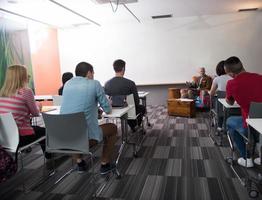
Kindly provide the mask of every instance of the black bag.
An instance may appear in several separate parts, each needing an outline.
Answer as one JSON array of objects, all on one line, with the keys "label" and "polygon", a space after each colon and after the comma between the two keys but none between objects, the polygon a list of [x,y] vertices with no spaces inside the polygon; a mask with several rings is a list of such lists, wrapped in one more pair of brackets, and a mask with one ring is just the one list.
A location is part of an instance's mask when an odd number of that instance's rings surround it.
[{"label": "black bag", "polygon": [[17,172],[17,164],[11,156],[0,146],[0,183],[4,182],[11,177]]},{"label": "black bag", "polygon": [[128,105],[126,101],[126,95],[113,95],[115,96],[111,96],[112,106],[113,107],[124,107],[128,106]]}]

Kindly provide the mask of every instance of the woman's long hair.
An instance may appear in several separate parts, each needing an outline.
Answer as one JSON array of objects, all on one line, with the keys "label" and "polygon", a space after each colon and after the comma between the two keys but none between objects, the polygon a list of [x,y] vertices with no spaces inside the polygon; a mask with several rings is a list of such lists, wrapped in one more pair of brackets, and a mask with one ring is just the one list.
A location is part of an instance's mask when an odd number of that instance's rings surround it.
[{"label": "woman's long hair", "polygon": [[12,65],[7,68],[5,79],[3,86],[0,91],[0,96],[5,97],[9,97],[16,94],[19,89],[26,87],[26,86],[28,82],[28,75],[26,67],[21,65]]}]

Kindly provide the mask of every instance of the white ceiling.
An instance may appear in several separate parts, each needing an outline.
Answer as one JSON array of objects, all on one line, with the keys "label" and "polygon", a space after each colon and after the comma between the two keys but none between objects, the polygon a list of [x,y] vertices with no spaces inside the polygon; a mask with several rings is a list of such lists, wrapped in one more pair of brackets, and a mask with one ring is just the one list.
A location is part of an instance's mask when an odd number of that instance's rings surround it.
[{"label": "white ceiling", "polygon": [[[139,0],[135,3],[125,4],[137,17],[141,22],[151,20],[151,16],[156,15],[172,14],[175,17],[183,17],[194,16],[211,15],[231,13],[237,12],[238,9],[258,7],[256,8],[262,8],[262,0]],[[68,27],[79,24],[93,24],[92,22],[80,17],[65,9],[47,0],[0,0],[0,8],[34,19],[59,27]],[[57,2],[74,11],[94,21],[102,26],[112,23],[124,23],[130,21],[137,21],[134,17],[123,5],[119,5],[117,11],[113,12],[110,4],[95,4],[93,0],[56,0]],[[0,18],[4,16],[10,18],[13,16],[0,11]],[[113,4],[114,9],[117,7]]]}]

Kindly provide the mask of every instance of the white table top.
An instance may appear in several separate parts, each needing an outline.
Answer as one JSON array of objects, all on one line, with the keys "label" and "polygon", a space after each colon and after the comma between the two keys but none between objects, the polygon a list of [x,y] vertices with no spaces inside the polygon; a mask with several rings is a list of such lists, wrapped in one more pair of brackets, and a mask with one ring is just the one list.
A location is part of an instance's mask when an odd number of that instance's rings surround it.
[{"label": "white table top", "polygon": [[262,118],[247,118],[246,120],[247,124],[251,126],[257,131],[261,134],[262,134]]},{"label": "white table top", "polygon": [[42,109],[41,113],[42,112],[44,112],[50,114],[60,114],[60,106],[43,106]]},{"label": "white table top", "polygon": [[34,96],[35,100],[41,101],[46,100],[53,100],[53,99],[52,95],[36,95]]},{"label": "white table top", "polygon": [[138,91],[138,94],[139,98],[143,98],[147,96],[149,93],[150,92],[142,91]]},{"label": "white table top", "polygon": [[235,101],[233,105],[230,105],[227,103],[225,98],[219,98],[218,101],[226,108],[240,108],[239,103],[238,105]]},{"label": "white table top", "polygon": [[[123,116],[125,114],[131,109],[135,106],[133,105],[129,105],[129,106],[122,108],[112,108],[112,112],[110,114],[106,114],[104,112],[102,116],[106,118],[119,118]],[[60,106],[43,106],[42,110],[44,111],[41,111],[49,114],[60,114]]]},{"label": "white table top", "polygon": [[104,112],[102,116],[106,118],[120,118],[127,113],[128,113],[128,111],[132,109],[134,106],[135,105],[128,105],[127,107],[121,108],[112,108],[112,112],[109,114],[105,114]]}]

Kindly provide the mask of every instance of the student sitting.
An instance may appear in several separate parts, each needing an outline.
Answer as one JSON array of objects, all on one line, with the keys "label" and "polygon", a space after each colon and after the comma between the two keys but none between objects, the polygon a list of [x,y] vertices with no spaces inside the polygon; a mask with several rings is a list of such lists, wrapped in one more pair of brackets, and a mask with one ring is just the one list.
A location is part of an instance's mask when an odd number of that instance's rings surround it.
[{"label": "student sitting", "polygon": [[64,94],[63,93],[63,90],[65,83],[73,77],[73,74],[70,72],[65,72],[64,74],[63,72],[62,79],[62,83],[63,85],[59,88],[58,93],[60,95]]},{"label": "student sitting", "polygon": [[136,125],[139,125],[141,124],[143,117],[145,113],[146,109],[143,105],[139,104],[139,98],[136,85],[133,81],[126,78],[124,78],[125,70],[125,68],[126,62],[120,59],[115,61],[114,61],[113,65],[115,73],[115,77],[106,82],[105,87],[105,93],[110,96],[119,95],[126,95],[133,94],[135,103],[136,113],[137,115],[140,114],[138,118],[138,124],[137,124],[136,120],[128,120],[128,124],[132,130],[132,131],[136,131],[135,130]]},{"label": "student sitting", "polygon": [[253,102],[262,102],[262,87],[261,89],[262,81],[262,75],[246,72],[239,58],[233,56],[229,58],[225,61],[225,69],[226,73],[230,75],[234,79],[227,81],[226,92],[226,100],[228,104],[233,105],[235,101],[240,105],[242,116],[232,116],[227,119],[227,128],[230,135],[236,145],[236,147],[239,151],[241,156],[238,160],[238,164],[245,167],[247,162],[247,167],[253,167],[253,162],[250,156],[249,151],[246,158],[246,148],[245,143],[243,138],[240,134],[247,136],[247,128],[246,119],[248,115],[249,111],[250,103]]},{"label": "student sitting", "polygon": [[[211,90],[210,89],[209,93],[211,96],[211,97],[215,95],[217,91],[221,91],[224,92],[226,91],[226,87],[228,80],[230,80],[233,78],[227,74],[226,73],[224,69],[224,61],[220,61],[217,65],[216,67],[216,71],[217,77],[215,77],[212,83]],[[219,116],[218,119],[218,131],[220,131],[222,130],[223,118],[224,117]],[[220,109],[216,108],[217,111]]]},{"label": "student sitting", "polygon": [[[36,140],[45,135],[45,128],[37,126],[31,126],[30,119],[35,116],[39,116],[39,109],[35,101],[33,91],[28,87],[29,77],[26,67],[19,65],[14,65],[7,68],[5,80],[3,86],[0,91],[0,113],[6,113],[11,112],[18,127],[19,133],[19,146],[24,146],[31,143]],[[44,140],[39,143],[44,153],[45,151],[45,142]],[[50,154],[45,153],[46,158],[50,158]]]},{"label": "student sitting", "polygon": [[187,85],[192,89],[181,89],[181,98],[189,98],[193,99],[200,93],[198,92],[202,90],[205,91],[210,90],[212,82],[212,78],[205,73],[205,69],[206,68],[202,67],[198,69],[199,76],[194,76],[192,82],[187,83]]},{"label": "student sitting", "polygon": [[[84,112],[86,118],[88,130],[89,142],[90,147],[94,146],[100,141],[104,138],[104,143],[101,161],[100,173],[105,174],[115,169],[116,166],[111,161],[117,134],[117,128],[115,124],[109,123],[98,125],[98,108],[97,110],[98,102],[106,114],[111,112],[111,107],[105,95],[103,88],[97,80],[93,80],[94,74],[93,66],[85,62],[81,62],[76,66],[75,73],[76,77],[69,80],[64,87],[63,92],[63,99],[61,107],[61,114],[67,114],[79,112]],[[86,170],[86,164],[84,160],[79,155],[75,155],[76,160],[78,167],[79,172],[82,172]]]}]

